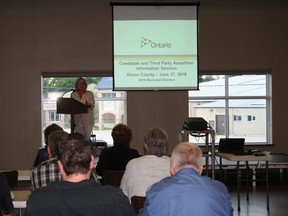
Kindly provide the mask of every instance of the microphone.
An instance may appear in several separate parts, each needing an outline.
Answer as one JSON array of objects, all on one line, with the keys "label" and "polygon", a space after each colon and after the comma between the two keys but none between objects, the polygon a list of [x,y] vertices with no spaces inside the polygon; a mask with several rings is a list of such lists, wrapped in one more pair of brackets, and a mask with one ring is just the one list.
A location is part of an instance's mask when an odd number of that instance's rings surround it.
[{"label": "microphone", "polygon": [[72,91],[72,93],[76,91],[76,89],[70,89],[66,91],[62,94],[61,98],[67,93],[71,91]]}]

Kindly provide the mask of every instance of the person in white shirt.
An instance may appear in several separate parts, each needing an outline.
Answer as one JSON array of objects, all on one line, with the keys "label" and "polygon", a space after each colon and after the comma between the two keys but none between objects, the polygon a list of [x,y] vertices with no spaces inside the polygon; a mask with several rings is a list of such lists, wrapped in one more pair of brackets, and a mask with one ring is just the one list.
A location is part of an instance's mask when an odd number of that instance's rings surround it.
[{"label": "person in white shirt", "polygon": [[120,187],[124,193],[129,199],[131,203],[132,196],[145,196],[147,190],[155,183],[170,175],[170,157],[166,156],[168,145],[168,137],[166,132],[162,128],[158,127],[151,127],[144,139],[144,143],[145,155],[134,159],[130,160],[126,167],[126,169],[122,178]]},{"label": "person in white shirt", "polygon": [[87,140],[91,140],[90,139],[94,124],[94,119],[93,110],[95,105],[95,101],[93,92],[88,90],[87,89],[87,84],[85,79],[81,77],[75,81],[75,90],[76,91],[71,94],[71,98],[73,98],[84,104],[88,107],[88,111],[87,113],[75,114],[74,116],[75,128],[75,132],[82,133],[80,134],[84,135]]}]

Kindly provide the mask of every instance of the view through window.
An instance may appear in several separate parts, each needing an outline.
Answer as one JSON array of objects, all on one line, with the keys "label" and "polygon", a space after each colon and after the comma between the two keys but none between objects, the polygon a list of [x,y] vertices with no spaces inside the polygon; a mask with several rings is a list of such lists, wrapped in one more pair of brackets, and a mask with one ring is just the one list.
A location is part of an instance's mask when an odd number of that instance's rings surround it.
[{"label": "view through window", "polygon": [[[111,131],[114,126],[119,123],[126,123],[126,93],[122,91],[113,91],[113,81],[112,77],[85,77],[88,86],[87,89],[93,92],[95,97],[94,122],[93,134],[95,134],[97,140],[105,140],[111,146],[113,142],[111,135]],[[70,97],[75,81],[78,77],[42,77],[42,131],[49,125],[53,123],[60,125],[66,132],[71,133],[70,123],[71,117],[69,114],[61,114],[57,113],[56,102],[58,97]]]},{"label": "view through window", "polygon": [[[226,72],[222,74],[217,73],[217,75],[210,72],[208,73],[201,73],[199,87],[199,91],[189,91],[189,117],[203,117],[211,126],[215,131],[217,144],[222,137],[244,137],[246,144],[272,144],[272,118],[271,114],[272,110],[271,77],[271,73],[265,73],[233,75]],[[113,91],[113,81],[112,77],[85,77],[88,85],[88,89],[94,93],[95,99],[95,104],[94,113],[95,123],[93,131],[97,138],[105,141],[110,145],[113,143],[111,135],[111,131],[115,124],[127,122],[126,105],[126,92],[122,91]],[[58,114],[56,108],[56,101],[58,97],[70,97],[71,91],[68,90],[74,89],[74,84],[77,77],[62,77],[44,76],[42,79],[42,129],[53,123],[59,124],[68,132],[70,132],[70,115],[66,114]],[[204,138],[189,136],[189,141],[196,143],[205,143]]]},{"label": "view through window", "polygon": [[[272,127],[271,110],[272,106],[271,83],[271,76],[269,73],[252,75],[248,74],[234,75],[226,73],[214,75],[212,72],[208,74],[201,74],[200,78],[199,91],[189,91],[189,117],[203,117],[210,125],[214,130],[216,134],[216,143],[218,143],[220,138],[225,137],[235,138],[240,137],[245,138],[245,143],[249,145],[270,144],[272,143]],[[200,137],[189,136],[189,141],[197,143],[204,143],[205,141]]]}]

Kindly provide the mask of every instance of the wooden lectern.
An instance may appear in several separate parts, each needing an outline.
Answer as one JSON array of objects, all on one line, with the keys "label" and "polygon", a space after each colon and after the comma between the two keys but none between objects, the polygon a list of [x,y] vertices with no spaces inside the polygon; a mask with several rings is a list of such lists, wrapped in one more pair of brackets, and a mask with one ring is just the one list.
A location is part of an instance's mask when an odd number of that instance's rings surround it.
[{"label": "wooden lectern", "polygon": [[88,106],[80,102],[75,99],[71,98],[58,98],[57,101],[57,113],[66,114],[70,114],[71,116],[71,133],[74,133],[75,126],[74,119],[74,114],[88,113]]}]

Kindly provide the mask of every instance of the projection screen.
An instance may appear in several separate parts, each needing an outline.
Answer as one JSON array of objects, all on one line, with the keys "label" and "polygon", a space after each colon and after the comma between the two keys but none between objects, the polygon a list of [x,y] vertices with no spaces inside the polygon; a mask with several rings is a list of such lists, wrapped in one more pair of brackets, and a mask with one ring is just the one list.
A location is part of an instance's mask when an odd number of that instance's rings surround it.
[{"label": "projection screen", "polygon": [[114,90],[193,90],[198,89],[198,23],[197,4],[123,4],[111,3],[113,18],[113,58]]}]

